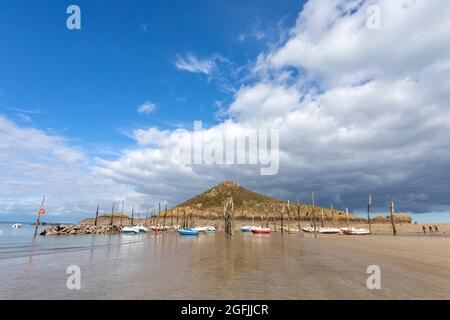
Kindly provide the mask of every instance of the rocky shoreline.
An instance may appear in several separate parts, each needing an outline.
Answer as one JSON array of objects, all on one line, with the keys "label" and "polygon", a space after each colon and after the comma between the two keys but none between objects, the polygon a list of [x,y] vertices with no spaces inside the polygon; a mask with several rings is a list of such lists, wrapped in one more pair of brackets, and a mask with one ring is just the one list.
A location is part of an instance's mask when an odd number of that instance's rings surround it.
[{"label": "rocky shoreline", "polygon": [[77,224],[73,225],[56,225],[51,227],[44,230],[40,233],[41,236],[62,235],[79,235],[100,234],[117,234],[122,232],[122,227],[115,225],[100,225],[96,226],[94,225]]}]

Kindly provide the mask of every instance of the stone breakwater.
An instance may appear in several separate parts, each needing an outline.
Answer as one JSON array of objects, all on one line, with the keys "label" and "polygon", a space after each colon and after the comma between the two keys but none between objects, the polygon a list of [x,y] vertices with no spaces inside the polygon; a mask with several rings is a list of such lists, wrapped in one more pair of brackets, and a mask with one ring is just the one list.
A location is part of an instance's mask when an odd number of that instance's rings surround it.
[{"label": "stone breakwater", "polygon": [[78,224],[76,225],[56,225],[46,229],[39,234],[43,236],[60,235],[79,235],[100,234],[116,234],[122,232],[122,228],[116,225],[110,226],[112,225],[97,225],[99,226],[91,225]]}]

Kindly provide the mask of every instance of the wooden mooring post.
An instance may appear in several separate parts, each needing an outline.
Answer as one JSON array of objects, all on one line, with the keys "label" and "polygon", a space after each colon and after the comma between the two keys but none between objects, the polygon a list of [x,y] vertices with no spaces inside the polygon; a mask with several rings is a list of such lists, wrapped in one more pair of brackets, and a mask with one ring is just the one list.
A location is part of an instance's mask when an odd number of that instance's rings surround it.
[{"label": "wooden mooring post", "polygon": [[122,199],[122,203],[121,214],[120,225],[123,226],[124,209],[124,202]]},{"label": "wooden mooring post", "polygon": [[347,207],[346,209],[346,217],[347,229],[348,231],[350,227],[349,224],[349,212]]},{"label": "wooden mooring post", "polygon": [[290,233],[291,220],[290,215],[290,201],[288,200],[287,210],[288,218],[288,233]]},{"label": "wooden mooring post", "polygon": [[96,215],[94,223],[94,226],[97,226],[98,224],[98,220],[99,208],[99,204],[97,204]]},{"label": "wooden mooring post", "polygon": [[114,200],[111,212],[111,217],[110,224],[112,227],[113,223],[114,215],[115,204],[116,204]]},{"label": "wooden mooring post", "polygon": [[167,208],[167,202],[165,202],[165,206],[163,220],[163,224],[162,228],[164,232],[165,231],[166,225]]},{"label": "wooden mooring post", "polygon": [[233,223],[234,207],[233,198],[231,197],[226,203],[224,207],[224,230],[227,235],[232,235],[233,233]]},{"label": "wooden mooring post", "polygon": [[324,212],[322,208],[321,213],[321,226],[323,229],[324,225]]},{"label": "wooden mooring post", "polygon": [[371,232],[372,234],[371,224],[371,220],[370,216],[372,203],[372,197],[370,193],[369,194],[369,198],[367,210],[367,220],[370,234]]},{"label": "wooden mooring post", "polygon": [[395,223],[394,215],[395,205],[394,201],[390,201],[390,215],[392,227],[394,237],[395,236],[397,235],[397,231]]},{"label": "wooden mooring post", "polygon": [[315,194],[316,193],[312,192],[312,216],[314,232],[314,236],[317,237],[317,230],[315,216]]}]

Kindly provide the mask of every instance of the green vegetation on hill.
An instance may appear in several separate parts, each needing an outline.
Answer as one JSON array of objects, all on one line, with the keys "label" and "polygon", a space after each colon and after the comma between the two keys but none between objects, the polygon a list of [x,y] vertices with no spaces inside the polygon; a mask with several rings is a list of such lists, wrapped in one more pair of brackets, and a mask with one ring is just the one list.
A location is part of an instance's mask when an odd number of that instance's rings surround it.
[{"label": "green vegetation on hill", "polygon": [[[232,196],[234,205],[236,218],[255,218],[279,216],[284,212],[286,218],[288,215],[288,207],[291,218],[300,216],[301,219],[310,219],[312,210],[312,205],[289,203],[284,201],[251,191],[241,186],[233,181],[227,180],[222,183],[184,202],[168,212],[168,216],[174,215],[178,212],[191,212],[195,216],[206,218],[222,218],[224,203]],[[338,219],[345,218],[345,214],[340,211],[333,211],[325,208],[315,207],[315,216],[319,220],[323,212],[324,219]],[[349,220],[360,220],[360,218],[350,215]]]}]

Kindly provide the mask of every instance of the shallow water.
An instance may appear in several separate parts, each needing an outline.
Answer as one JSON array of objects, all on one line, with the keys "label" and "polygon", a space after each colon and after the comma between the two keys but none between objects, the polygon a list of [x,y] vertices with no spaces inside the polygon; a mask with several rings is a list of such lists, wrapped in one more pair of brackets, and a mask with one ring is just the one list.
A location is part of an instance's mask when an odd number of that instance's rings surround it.
[{"label": "shallow water", "polygon": [[[201,235],[197,237],[179,235],[175,233],[136,235],[38,237],[33,240],[32,228],[24,227],[23,229],[5,232],[0,237],[0,299],[23,299],[305,299],[316,298],[323,299],[399,298],[450,297],[450,279],[443,278],[442,274],[428,275],[424,271],[410,270],[409,275],[404,277],[409,264],[369,252],[359,251],[359,246],[349,251],[348,246],[352,244],[345,236],[323,237],[319,239],[291,234],[256,235],[237,232],[231,239],[222,233]],[[384,288],[376,292],[366,289],[367,266],[374,263],[381,264],[386,272]],[[66,286],[67,275],[66,270],[69,265],[78,265],[81,271],[81,290],[69,290]],[[429,295],[432,288],[440,290],[438,295]]]}]

